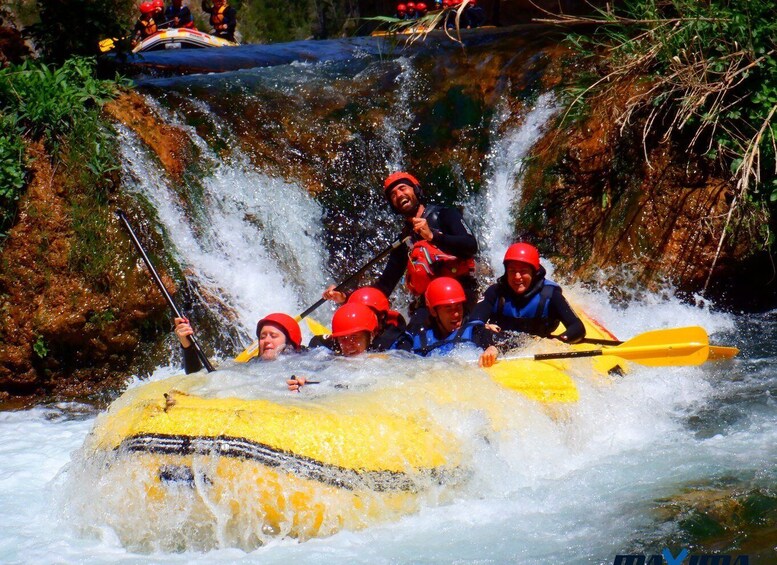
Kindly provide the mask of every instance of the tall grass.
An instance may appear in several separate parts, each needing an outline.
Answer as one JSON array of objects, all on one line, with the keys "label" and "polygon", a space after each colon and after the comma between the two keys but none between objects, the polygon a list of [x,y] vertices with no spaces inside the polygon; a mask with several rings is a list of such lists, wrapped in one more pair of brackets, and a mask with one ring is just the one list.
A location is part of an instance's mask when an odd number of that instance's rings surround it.
[{"label": "tall grass", "polygon": [[[601,9],[594,17],[555,17],[556,22],[568,25],[587,24],[595,30],[591,34],[569,33],[568,40],[578,51],[596,61],[586,78],[588,82],[571,93],[570,115],[579,114],[578,109],[592,99],[613,96],[625,82],[640,83],[642,87],[629,99],[618,120],[623,124],[643,123],[643,145],[650,139],[678,142],[717,163],[720,171],[728,171],[736,192],[728,214],[727,226],[746,210],[758,209],[762,214],[759,227],[764,245],[771,246],[774,238],[771,227],[777,210],[777,147],[775,119],[777,112],[777,23],[773,4],[755,0],[624,0],[614,8]],[[723,230],[718,251],[728,230]]]}]

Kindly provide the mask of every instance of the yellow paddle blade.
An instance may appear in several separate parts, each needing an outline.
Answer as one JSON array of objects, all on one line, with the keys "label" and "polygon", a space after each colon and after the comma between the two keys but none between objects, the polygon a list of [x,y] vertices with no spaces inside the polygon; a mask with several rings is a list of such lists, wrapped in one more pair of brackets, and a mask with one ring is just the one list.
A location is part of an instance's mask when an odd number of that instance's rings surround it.
[{"label": "yellow paddle blade", "polygon": [[703,363],[708,359],[710,351],[707,332],[699,326],[685,327],[651,331],[640,334],[618,346],[612,347],[606,347],[601,350],[601,355],[613,355],[625,359],[632,360],[644,365],[653,366],[697,365]]},{"label": "yellow paddle blade", "polygon": [[535,361],[530,359],[508,359],[498,361],[494,366],[485,369],[494,381],[531,399],[546,403],[564,403],[575,402],[579,400],[579,395],[577,387],[571,377],[548,362]]},{"label": "yellow paddle blade", "polygon": [[315,335],[327,335],[331,334],[331,330],[325,326],[310,317],[306,317],[305,320],[310,331]]},{"label": "yellow paddle blade", "polygon": [[237,356],[236,356],[234,360],[239,363],[243,363],[247,362],[258,355],[258,340],[255,340],[252,344]]},{"label": "yellow paddle blade", "polygon": [[98,44],[99,49],[103,53],[113,50],[115,47],[116,41],[119,41],[115,38],[108,38],[101,40]]},{"label": "yellow paddle blade", "polygon": [[735,347],[727,346],[719,346],[709,345],[709,360],[720,360],[731,359],[739,353],[739,349]]}]

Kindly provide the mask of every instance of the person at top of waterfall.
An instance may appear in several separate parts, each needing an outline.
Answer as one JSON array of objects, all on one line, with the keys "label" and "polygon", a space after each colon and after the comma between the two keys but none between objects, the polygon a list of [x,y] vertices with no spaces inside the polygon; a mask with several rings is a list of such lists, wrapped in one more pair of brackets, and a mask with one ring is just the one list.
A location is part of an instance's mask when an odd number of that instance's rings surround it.
[{"label": "person at top of waterfall", "polygon": [[208,0],[202,0],[202,10],[210,15],[209,21],[212,28],[212,34],[230,41],[235,41],[235,30],[237,22],[235,9],[228,4],[226,0]]},{"label": "person at top of waterfall", "polygon": [[396,7],[395,18],[402,20],[408,19],[407,9],[407,5],[403,3],[399,3]]},{"label": "person at top of waterfall", "polygon": [[183,0],[172,0],[171,5],[167,7],[164,13],[164,17],[165,23],[159,27],[182,28],[194,29],[195,27],[191,12],[188,6],[183,6]]},{"label": "person at top of waterfall", "polygon": [[[301,351],[302,345],[302,334],[299,326],[295,319],[285,313],[272,313],[259,320],[256,331],[258,342],[258,354],[257,358],[261,361],[272,361],[282,354]],[[194,332],[187,318],[174,318],[175,332],[183,348],[185,373],[187,374],[198,371],[202,368],[201,362],[189,338]]]},{"label": "person at top of waterfall", "polygon": [[[354,357],[370,350],[378,330],[378,318],[371,308],[360,302],[350,302],[341,306],[335,313],[332,320],[332,332],[329,336],[334,339],[335,346],[329,348],[337,355],[348,357]],[[286,381],[289,391],[298,391],[306,382],[305,378],[296,376]],[[319,346],[329,346],[327,342],[318,340],[314,337],[310,344],[311,348]]]},{"label": "person at top of waterfall", "polygon": [[499,332],[522,332],[549,338],[562,322],[566,330],[556,337],[565,342],[576,343],[586,336],[585,325],[575,313],[563,295],[561,287],[556,283],[546,278],[545,268],[541,266],[539,253],[536,247],[528,243],[521,242],[511,245],[506,251],[503,261],[505,272],[495,283],[486,290],[483,300],[476,305],[471,319],[498,326]]},{"label": "person at top of waterfall", "polygon": [[132,33],[131,46],[133,47],[143,40],[152,35],[158,31],[157,21],[154,17],[155,9],[154,3],[150,1],[145,1],[138,6],[141,14],[136,23]]},{"label": "person at top of waterfall", "polygon": [[[459,18],[459,27],[462,29],[474,28],[479,27],[485,23],[486,16],[482,7],[478,5],[476,0],[469,0],[461,12]],[[443,7],[458,11],[462,3],[462,0],[443,0]],[[456,27],[455,16],[451,14],[446,20],[446,27],[451,28]]]},{"label": "person at top of waterfall", "polygon": [[[417,178],[408,172],[401,171],[390,174],[383,183],[384,196],[394,212],[402,216],[405,224],[399,237],[410,237],[412,243],[407,246],[400,246],[391,252],[383,272],[372,285],[389,297],[404,274],[407,288],[414,298],[411,308],[411,314],[422,307],[424,292],[431,281],[438,276],[450,276],[456,278],[464,287],[469,307],[473,306],[477,299],[477,282],[474,277],[475,257],[478,251],[477,240],[465,222],[462,213],[456,208],[425,203],[421,185]],[[346,295],[336,290],[334,285],[330,285],[323,293],[323,298],[340,303],[346,302]]]},{"label": "person at top of waterfall", "polygon": [[[348,297],[346,304],[362,304],[371,309],[377,318],[378,326],[368,350],[374,352],[386,351],[393,348],[398,339],[404,335],[407,325],[405,320],[401,313],[391,309],[389,301],[385,294],[376,288],[367,286],[359,288]],[[331,336],[314,336],[308,345],[310,348],[322,346],[337,352],[338,346],[336,339]]]},{"label": "person at top of waterfall", "polygon": [[469,320],[466,315],[466,306],[467,298],[463,288],[457,280],[449,277],[438,277],[431,282],[425,292],[426,305],[429,311],[429,322],[420,327],[409,330],[405,339],[410,342],[410,351],[422,356],[448,354],[459,344],[470,343],[484,350],[479,359],[479,366],[490,367],[495,363],[499,353],[494,341],[495,335],[481,320]]}]

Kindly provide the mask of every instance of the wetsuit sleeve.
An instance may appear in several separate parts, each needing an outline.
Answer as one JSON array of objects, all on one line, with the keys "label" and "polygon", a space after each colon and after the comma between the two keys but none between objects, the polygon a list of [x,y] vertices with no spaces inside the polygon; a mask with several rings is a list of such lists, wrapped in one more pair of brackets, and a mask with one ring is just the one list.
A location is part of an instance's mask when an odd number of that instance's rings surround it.
[{"label": "wetsuit sleeve", "polygon": [[491,285],[486,291],[482,300],[476,304],[469,318],[474,321],[481,321],[484,323],[488,323],[493,311],[494,306],[498,300],[497,285]]},{"label": "wetsuit sleeve", "polygon": [[576,343],[585,337],[586,332],[584,324],[581,320],[575,313],[564,296],[560,288],[555,288],[550,300],[549,309],[550,315],[561,320],[567,330],[560,335],[568,337],[568,343]]},{"label": "wetsuit sleeve", "polygon": [[466,224],[460,211],[455,208],[443,208],[439,214],[439,230],[433,230],[433,238],[431,243],[445,252],[460,258],[469,259],[478,253],[478,244],[476,239],[469,228]]},{"label": "wetsuit sleeve", "polygon": [[188,374],[201,370],[203,366],[196,351],[195,347],[190,345],[188,348],[182,348],[183,352],[184,368],[185,373]]},{"label": "wetsuit sleeve", "polygon": [[393,291],[405,272],[408,255],[408,249],[406,245],[401,245],[390,253],[385,269],[373,286],[381,291],[388,297]]},{"label": "wetsuit sleeve", "polygon": [[476,345],[484,350],[493,345],[497,346],[495,339],[495,333],[489,330],[479,323],[478,325],[473,328],[473,333],[472,335],[473,341]]},{"label": "wetsuit sleeve", "polygon": [[318,347],[324,347],[332,351],[336,350],[335,340],[329,336],[314,335],[308,344],[308,348],[312,349]]},{"label": "wetsuit sleeve", "polygon": [[392,350],[400,350],[405,351],[412,352],[413,338],[408,332],[403,332],[401,336],[394,342],[390,348]]}]

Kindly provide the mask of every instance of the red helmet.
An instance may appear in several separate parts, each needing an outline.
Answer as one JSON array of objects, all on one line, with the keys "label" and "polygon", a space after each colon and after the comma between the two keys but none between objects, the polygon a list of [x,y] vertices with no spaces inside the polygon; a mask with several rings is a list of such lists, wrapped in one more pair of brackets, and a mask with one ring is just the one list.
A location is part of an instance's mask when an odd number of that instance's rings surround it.
[{"label": "red helmet", "polygon": [[149,1],[145,1],[147,2],[142,2],[139,7],[140,12],[143,14],[148,14],[152,13],[155,9],[153,2]]},{"label": "red helmet", "polygon": [[521,242],[522,243],[515,243],[508,248],[503,259],[503,263],[510,261],[516,261],[528,264],[536,271],[540,268],[540,259],[538,250],[533,245]]},{"label": "red helmet", "polygon": [[427,7],[425,3],[417,3],[416,6],[416,10],[421,12],[425,12],[427,9]]},{"label": "red helmet", "polygon": [[290,316],[284,313],[272,313],[259,320],[256,332],[258,337],[261,332],[263,326],[268,323],[276,326],[280,328],[297,351],[301,348],[302,336],[300,327],[296,320]]},{"label": "red helmet", "polygon": [[407,6],[404,4],[398,4],[396,8],[397,13],[405,13],[407,10]]},{"label": "red helmet", "polygon": [[355,303],[346,303],[337,310],[334,315],[332,321],[332,337],[342,337],[354,334],[363,331],[373,333],[377,330],[378,322],[376,315],[370,308],[363,304]]},{"label": "red helmet", "polygon": [[413,2],[408,2],[407,4],[407,8],[411,10],[416,8],[416,4]]},{"label": "red helmet", "polygon": [[358,303],[363,304],[379,312],[384,314],[388,312],[390,305],[388,300],[384,293],[376,288],[367,286],[360,288],[353,292],[348,298],[347,303]]},{"label": "red helmet", "polygon": [[[388,198],[391,190],[396,186],[403,184],[408,184],[414,188],[416,195],[420,197],[420,183],[416,177],[409,173],[402,171],[398,171],[391,174],[384,180],[383,187],[385,196]],[[412,3],[408,3],[408,8],[411,8]]]},{"label": "red helmet", "polygon": [[466,296],[463,288],[457,280],[450,277],[439,277],[431,281],[425,292],[425,300],[428,307],[433,308],[441,305],[454,304],[466,302]]}]

